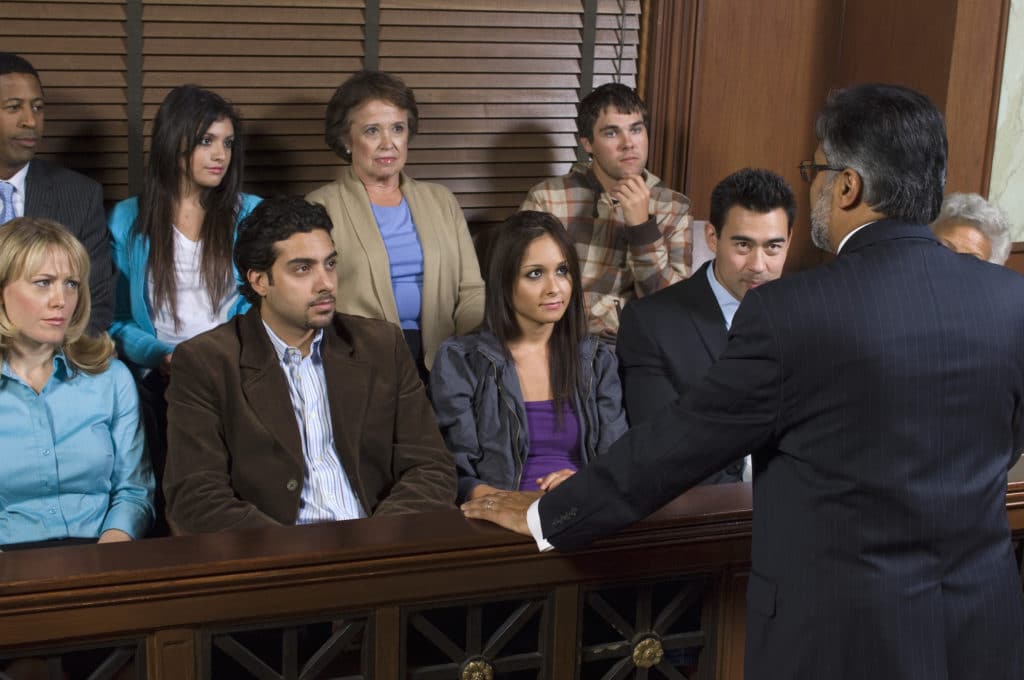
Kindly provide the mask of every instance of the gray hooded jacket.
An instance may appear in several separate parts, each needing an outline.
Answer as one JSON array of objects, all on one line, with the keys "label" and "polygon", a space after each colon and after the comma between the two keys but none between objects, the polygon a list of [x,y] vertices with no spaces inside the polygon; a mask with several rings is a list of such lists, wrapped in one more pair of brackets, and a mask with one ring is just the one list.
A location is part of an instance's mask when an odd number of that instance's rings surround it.
[{"label": "gray hooded jacket", "polygon": [[[431,373],[432,397],[440,428],[448,448],[454,456],[459,476],[458,487],[459,502],[465,500],[475,486],[482,483],[508,490],[518,490],[530,444],[524,403],[515,366],[493,334],[486,330],[473,334],[449,338],[440,345]],[[615,353],[589,335],[580,344],[582,394],[578,389],[572,404],[579,421],[581,459],[584,465],[593,457],[604,453],[627,429]]]}]

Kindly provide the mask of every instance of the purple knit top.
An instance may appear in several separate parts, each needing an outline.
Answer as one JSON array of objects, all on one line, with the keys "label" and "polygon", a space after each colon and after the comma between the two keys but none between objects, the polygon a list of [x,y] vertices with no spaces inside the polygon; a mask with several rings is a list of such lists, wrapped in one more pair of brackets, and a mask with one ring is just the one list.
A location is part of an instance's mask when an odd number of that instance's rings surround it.
[{"label": "purple knit top", "polygon": [[520,481],[519,490],[538,490],[537,479],[549,473],[564,469],[576,470],[580,467],[579,421],[570,404],[563,404],[563,423],[558,427],[553,399],[546,401],[526,401],[525,405],[530,443],[530,447]]}]

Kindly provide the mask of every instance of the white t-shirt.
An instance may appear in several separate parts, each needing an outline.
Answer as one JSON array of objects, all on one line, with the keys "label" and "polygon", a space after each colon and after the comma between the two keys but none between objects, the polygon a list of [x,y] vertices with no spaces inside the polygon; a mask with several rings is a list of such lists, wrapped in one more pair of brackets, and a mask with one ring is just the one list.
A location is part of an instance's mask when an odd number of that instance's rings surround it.
[{"label": "white t-shirt", "polygon": [[[158,339],[172,345],[178,344],[227,321],[229,312],[237,299],[237,290],[229,290],[216,309],[211,308],[209,296],[200,278],[200,267],[203,244],[189,239],[176,228],[172,226],[174,235],[174,261],[177,292],[176,297],[178,316],[181,325],[176,329],[173,316],[168,308],[155,310],[153,325]],[[153,291],[153,279],[151,271],[148,276],[149,289]]]}]

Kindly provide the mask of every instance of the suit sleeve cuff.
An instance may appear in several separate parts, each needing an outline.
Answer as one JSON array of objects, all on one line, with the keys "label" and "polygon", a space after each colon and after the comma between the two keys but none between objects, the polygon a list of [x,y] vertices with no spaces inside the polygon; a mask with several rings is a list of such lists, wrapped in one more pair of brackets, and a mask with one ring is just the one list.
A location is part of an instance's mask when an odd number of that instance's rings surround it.
[{"label": "suit sleeve cuff", "polygon": [[539,507],[540,499],[538,499],[529,506],[527,513],[527,524],[540,552],[550,551],[554,548],[544,537],[539,511]]}]

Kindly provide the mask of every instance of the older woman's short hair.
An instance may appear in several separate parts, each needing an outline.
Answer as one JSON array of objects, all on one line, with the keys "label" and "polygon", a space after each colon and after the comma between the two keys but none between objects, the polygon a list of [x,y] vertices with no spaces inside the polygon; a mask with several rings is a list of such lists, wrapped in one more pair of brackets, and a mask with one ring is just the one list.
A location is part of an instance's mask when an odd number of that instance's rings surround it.
[{"label": "older woman's short hair", "polygon": [[327,107],[325,125],[325,142],[337,155],[347,162],[351,162],[351,152],[346,148],[345,139],[351,124],[351,112],[366,102],[377,100],[385,101],[409,113],[408,128],[411,137],[416,134],[418,127],[418,109],[413,91],[401,79],[381,71],[364,70],[356,73],[340,85],[334,93]]},{"label": "older woman's short hair", "polygon": [[949,224],[968,224],[977,228],[991,243],[991,254],[989,261],[996,264],[1005,264],[1010,252],[1011,242],[1008,218],[1000,208],[992,204],[979,195],[972,193],[952,193],[945,197],[939,215],[933,223],[933,227],[939,227]]}]

